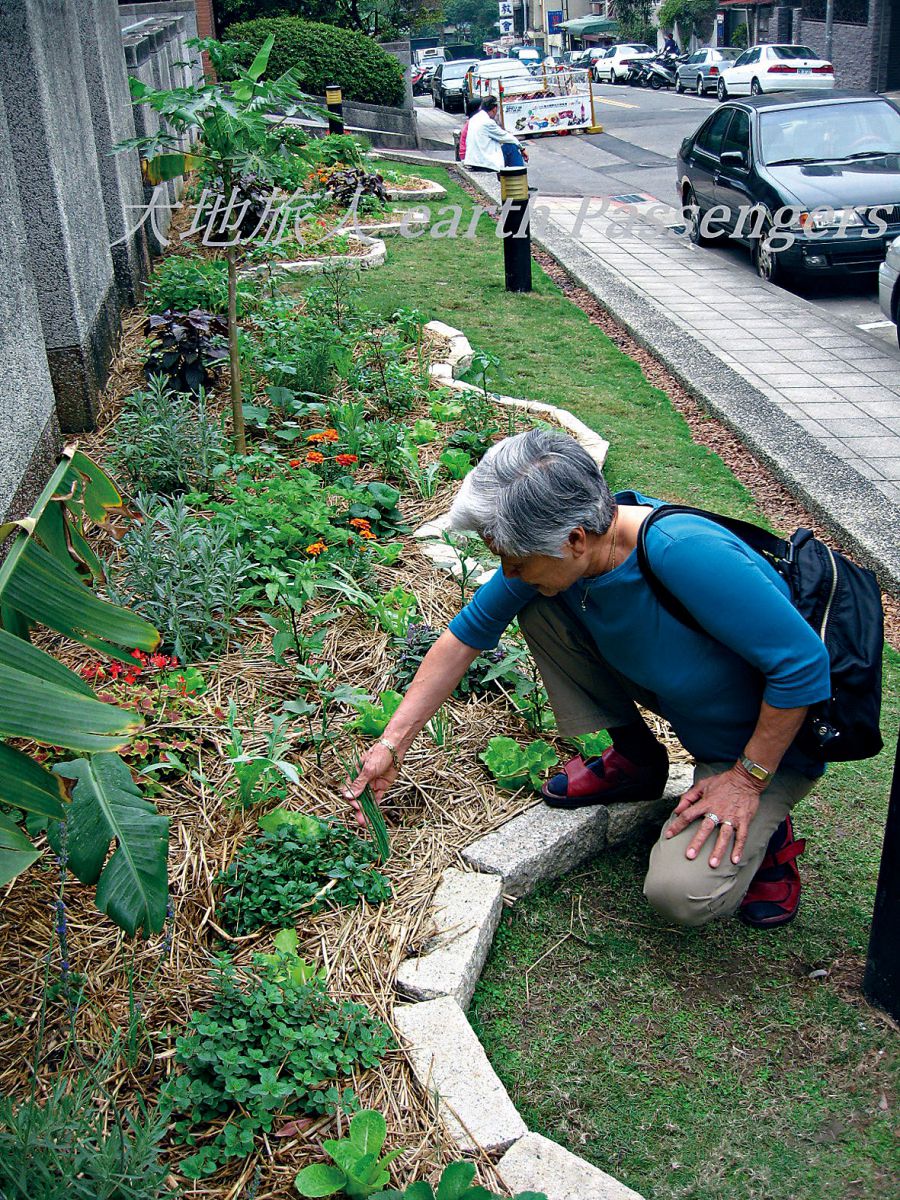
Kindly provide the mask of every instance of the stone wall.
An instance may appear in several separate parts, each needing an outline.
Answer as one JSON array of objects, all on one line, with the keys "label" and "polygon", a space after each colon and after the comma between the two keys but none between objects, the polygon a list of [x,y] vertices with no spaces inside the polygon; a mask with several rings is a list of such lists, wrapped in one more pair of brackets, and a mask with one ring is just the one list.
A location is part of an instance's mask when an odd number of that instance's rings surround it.
[{"label": "stone wall", "polygon": [[[0,521],[26,514],[53,467],[63,434],[93,428],[98,400],[119,333],[121,308],[134,303],[148,270],[152,240],[146,235],[145,198],[137,152],[113,154],[114,145],[136,135],[135,114],[128,91],[126,53],[136,74],[143,70],[149,83],[167,87],[200,73],[199,63],[187,71],[177,63],[192,57],[184,42],[197,31],[191,2],[120,7],[115,0],[19,0],[0,4],[0,268],[0,362]],[[124,36],[119,24],[138,17]],[[164,210],[158,219],[165,227],[169,214]]]},{"label": "stone wall", "polygon": [[[835,67],[837,87],[876,90],[882,87],[884,47],[886,40],[882,38],[882,27],[890,18],[889,8],[890,0],[869,0],[869,21],[867,25],[854,25],[836,22],[833,26],[832,59]],[[801,10],[796,10],[797,20],[794,27],[794,42],[808,45],[824,57],[826,44],[824,23],[803,18]]]}]

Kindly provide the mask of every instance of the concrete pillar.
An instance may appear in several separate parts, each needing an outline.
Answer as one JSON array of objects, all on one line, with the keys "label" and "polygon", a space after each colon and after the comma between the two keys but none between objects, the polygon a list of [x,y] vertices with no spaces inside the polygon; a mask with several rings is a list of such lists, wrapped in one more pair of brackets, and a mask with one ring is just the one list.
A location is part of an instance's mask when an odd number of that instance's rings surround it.
[{"label": "concrete pillar", "polygon": [[[146,32],[133,32],[126,30],[123,35],[123,42],[127,74],[135,77],[152,89],[157,87],[153,66],[154,37]],[[165,237],[171,222],[171,212],[167,190],[162,188],[162,193],[156,202],[152,218],[147,220],[144,226],[151,255],[159,255],[165,247],[159,236]],[[133,107],[133,117],[137,136],[153,136],[159,131],[159,118],[156,112],[146,104]],[[144,205],[148,206],[154,201],[154,188],[149,185],[142,185]]]},{"label": "concrete pillar", "polygon": [[141,284],[149,273],[149,251],[144,226],[139,224],[145,203],[138,151],[112,153],[115,144],[135,136],[135,125],[115,0],[76,0],[83,57],[116,281],[123,304],[132,305],[137,301]]},{"label": "concrete pillar", "polygon": [[[60,442],[52,385],[15,174],[7,169],[0,171],[0,360],[3,366],[0,383],[0,522],[25,516],[54,468]],[[10,163],[12,154],[4,105],[0,95],[0,163]]]},{"label": "concrete pillar", "polygon": [[61,428],[67,432],[93,428],[99,394],[120,327],[118,301],[76,11],[72,5],[61,5],[55,0],[19,0],[0,5],[0,80],[7,113],[13,164],[21,198],[28,248],[39,301],[42,324]]}]

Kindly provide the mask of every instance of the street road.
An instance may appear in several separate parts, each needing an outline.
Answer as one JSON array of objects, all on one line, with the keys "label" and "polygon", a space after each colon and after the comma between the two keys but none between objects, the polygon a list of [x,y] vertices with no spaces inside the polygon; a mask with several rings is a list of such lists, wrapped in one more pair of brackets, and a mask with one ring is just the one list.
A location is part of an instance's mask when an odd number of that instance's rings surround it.
[{"label": "street road", "polygon": [[[541,136],[528,139],[529,183],[543,196],[631,198],[632,203],[651,200],[677,206],[675,187],[676,154],[682,139],[692,133],[717,105],[715,98],[610,85],[595,85],[596,117],[605,130],[601,135]],[[875,278],[816,280],[796,287],[797,293],[827,310],[830,317],[844,322],[897,349],[895,328],[880,313]],[[756,278],[747,248],[733,244],[705,251],[729,260],[734,270],[734,296],[738,296],[745,281]],[[461,115],[428,111],[428,125],[451,131],[462,123]],[[418,98],[416,104],[426,111],[431,109],[431,98]]]}]

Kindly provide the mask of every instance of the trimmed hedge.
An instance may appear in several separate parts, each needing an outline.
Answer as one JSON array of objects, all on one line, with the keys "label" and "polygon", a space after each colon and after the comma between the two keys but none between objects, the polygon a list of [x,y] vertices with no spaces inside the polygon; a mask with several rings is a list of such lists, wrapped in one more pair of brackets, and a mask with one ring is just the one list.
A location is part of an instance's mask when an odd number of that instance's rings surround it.
[{"label": "trimmed hedge", "polygon": [[228,41],[247,42],[256,52],[270,34],[274,34],[275,41],[269,62],[267,78],[275,78],[291,68],[297,68],[302,77],[302,87],[307,93],[322,96],[328,84],[340,84],[345,100],[389,106],[401,105],[404,97],[403,69],[398,61],[365,35],[333,26],[290,17],[257,19],[233,24],[227,30]]}]

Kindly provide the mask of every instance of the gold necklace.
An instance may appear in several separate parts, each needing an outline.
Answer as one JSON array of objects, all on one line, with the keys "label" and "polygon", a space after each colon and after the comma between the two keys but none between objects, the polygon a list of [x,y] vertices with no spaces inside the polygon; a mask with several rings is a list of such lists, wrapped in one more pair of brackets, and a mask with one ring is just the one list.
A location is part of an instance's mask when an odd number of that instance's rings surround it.
[{"label": "gold necklace", "polygon": [[[605,574],[615,567],[615,558],[617,546],[618,520],[618,508],[613,521],[613,536],[611,548],[603,573]],[[581,606],[583,611],[586,611],[588,594],[587,584],[582,580],[582,585]]]}]

